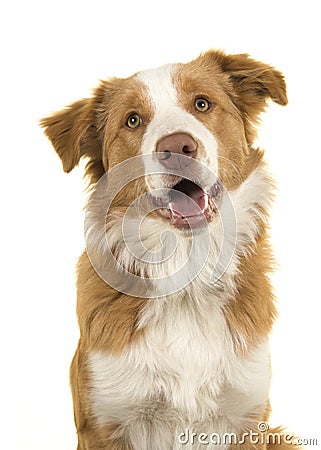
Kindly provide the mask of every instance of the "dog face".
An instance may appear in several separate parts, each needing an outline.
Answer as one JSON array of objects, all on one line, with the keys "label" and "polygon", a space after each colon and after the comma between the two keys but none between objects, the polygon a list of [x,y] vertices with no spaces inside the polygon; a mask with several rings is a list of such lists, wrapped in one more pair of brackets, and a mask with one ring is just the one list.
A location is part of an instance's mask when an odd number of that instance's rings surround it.
[{"label": "dog face", "polygon": [[218,51],[210,51],[186,64],[172,64],[140,72],[126,79],[114,78],[103,82],[95,89],[91,98],[80,100],[62,111],[42,120],[42,125],[62,161],[64,170],[69,173],[82,157],[88,161],[85,170],[92,192],[86,207],[85,232],[87,254],[94,269],[105,282],[117,292],[122,292],[134,297],[157,298],[185,291],[197,296],[201,289],[209,290],[209,284],[227,295],[235,290],[234,281],[241,260],[255,243],[258,235],[264,233],[272,197],[273,184],[262,160],[263,152],[254,147],[257,122],[269,99],[281,105],[287,104],[285,83],[282,75],[272,67],[254,60],[245,55],[228,55]]},{"label": "dog face", "polygon": [[[255,125],[269,98],[282,105],[287,103],[284,80],[281,74],[268,65],[252,60],[246,55],[229,55],[216,51],[209,51],[188,64],[172,64],[140,72],[127,79],[112,79],[104,82],[95,90],[92,98],[76,102],[66,109],[42,121],[44,127],[63,163],[64,171],[69,172],[83,156],[89,159],[86,170],[92,185],[107,171],[128,159],[141,155],[148,155],[149,159],[143,159],[146,175],[131,182],[123,196],[124,206],[144,192],[149,192],[153,211],[161,220],[170,222],[178,228],[184,228],[194,222],[197,226],[199,216],[209,222],[215,218],[222,194],[222,185],[228,191],[235,189],[246,179],[261,158],[261,153],[251,147],[256,136]],[[154,170],[150,171],[146,161],[154,161]],[[115,202],[121,205],[121,198]]]}]

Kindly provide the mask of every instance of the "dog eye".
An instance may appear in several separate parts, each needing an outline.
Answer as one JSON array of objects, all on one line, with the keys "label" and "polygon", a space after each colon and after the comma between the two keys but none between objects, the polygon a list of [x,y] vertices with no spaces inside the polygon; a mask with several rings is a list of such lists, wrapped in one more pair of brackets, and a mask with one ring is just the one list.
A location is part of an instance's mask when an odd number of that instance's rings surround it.
[{"label": "dog eye", "polygon": [[140,126],[142,122],[142,121],[139,115],[135,113],[132,113],[128,118],[126,124],[129,128],[134,129]]},{"label": "dog eye", "polygon": [[211,104],[207,99],[203,98],[196,98],[195,102],[194,103],[195,109],[200,112],[205,112],[209,110],[211,106]]}]

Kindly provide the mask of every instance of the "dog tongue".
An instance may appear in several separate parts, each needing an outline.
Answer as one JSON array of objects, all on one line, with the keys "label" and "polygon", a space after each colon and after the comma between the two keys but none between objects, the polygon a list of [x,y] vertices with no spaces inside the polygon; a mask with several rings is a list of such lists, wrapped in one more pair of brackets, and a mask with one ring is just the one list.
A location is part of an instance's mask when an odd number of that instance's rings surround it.
[{"label": "dog tongue", "polygon": [[177,190],[171,190],[170,196],[171,200],[171,207],[174,212],[178,215],[185,217],[194,216],[200,214],[204,210],[206,203],[205,195],[206,195],[202,189],[193,183],[193,188],[184,191],[176,189]]}]

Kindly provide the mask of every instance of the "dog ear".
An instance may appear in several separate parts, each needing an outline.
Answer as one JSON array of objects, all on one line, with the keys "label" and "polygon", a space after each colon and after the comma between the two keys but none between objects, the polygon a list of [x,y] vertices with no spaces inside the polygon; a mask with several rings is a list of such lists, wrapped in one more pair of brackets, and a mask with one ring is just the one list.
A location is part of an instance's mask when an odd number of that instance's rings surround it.
[{"label": "dog ear", "polygon": [[233,85],[242,106],[251,109],[259,108],[259,113],[264,108],[267,99],[271,99],[275,102],[281,105],[286,105],[288,101],[286,93],[286,86],[283,75],[271,66],[252,59],[246,54],[241,54],[237,55],[226,55],[222,58],[220,63],[221,69],[224,73],[228,74],[229,78]]},{"label": "dog ear", "polygon": [[95,160],[101,160],[101,148],[96,129],[94,117],[94,108],[92,99],[83,99],[76,102],[59,112],[55,113],[51,116],[41,120],[40,125],[45,129],[45,133],[51,142],[62,161],[64,171],[68,173],[79,163],[81,157],[87,156]]},{"label": "dog ear", "polygon": [[246,54],[228,55],[220,51],[210,51],[207,55],[220,73],[226,77],[230,88],[228,92],[233,102],[241,113],[243,118],[248,143],[250,144],[254,141],[257,132],[255,126],[259,118],[260,113],[263,112],[267,104],[267,100],[271,99],[279,105],[286,105],[288,101],[287,98],[285,81],[283,75],[273,67],[264,63],[259,62],[251,58]]}]

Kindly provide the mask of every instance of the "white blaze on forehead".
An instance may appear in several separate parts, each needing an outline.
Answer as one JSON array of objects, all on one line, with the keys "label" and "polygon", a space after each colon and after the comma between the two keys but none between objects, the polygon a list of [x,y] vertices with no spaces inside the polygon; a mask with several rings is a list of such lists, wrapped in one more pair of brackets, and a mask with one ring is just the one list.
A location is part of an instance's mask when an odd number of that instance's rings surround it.
[{"label": "white blaze on forehead", "polygon": [[[186,133],[192,136],[204,150],[197,160],[205,165],[210,169],[215,172],[217,171],[217,143],[215,138],[206,126],[194,116],[183,108],[179,103],[178,99],[177,90],[179,86],[176,87],[173,81],[178,66],[175,64],[168,64],[155,69],[146,70],[138,73],[137,78],[145,85],[154,110],[154,115],[145,132],[141,150],[142,154],[150,154],[155,151],[157,144],[161,138],[167,135],[180,132]],[[161,186],[152,175],[148,177],[152,188],[161,187]],[[146,174],[150,173],[146,166]]]},{"label": "white blaze on forehead", "polygon": [[138,73],[137,78],[147,86],[152,103],[155,111],[168,108],[170,106],[177,106],[177,94],[172,82],[172,75],[174,71],[177,66],[176,64],[168,64],[158,68],[146,70]]}]

